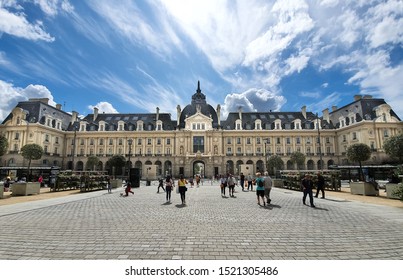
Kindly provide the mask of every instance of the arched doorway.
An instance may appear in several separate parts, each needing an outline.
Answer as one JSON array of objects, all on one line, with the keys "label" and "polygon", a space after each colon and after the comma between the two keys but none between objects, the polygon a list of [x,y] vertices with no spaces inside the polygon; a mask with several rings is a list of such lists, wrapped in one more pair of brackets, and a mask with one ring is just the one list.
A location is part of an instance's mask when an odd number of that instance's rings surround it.
[{"label": "arched doorway", "polygon": [[307,165],[308,168],[306,169],[310,170],[314,170],[314,161],[312,160],[308,160]]},{"label": "arched doorway", "polygon": [[205,176],[205,163],[202,161],[195,161],[193,164],[193,174],[191,175],[196,176],[194,175],[199,174],[203,179]]}]

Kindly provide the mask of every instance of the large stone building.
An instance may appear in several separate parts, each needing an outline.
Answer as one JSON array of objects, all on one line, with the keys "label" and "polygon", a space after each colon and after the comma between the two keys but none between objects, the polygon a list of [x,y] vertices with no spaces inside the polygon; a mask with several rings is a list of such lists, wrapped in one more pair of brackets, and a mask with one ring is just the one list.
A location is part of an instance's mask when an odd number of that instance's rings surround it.
[{"label": "large stone building", "polygon": [[[0,133],[6,136],[9,144],[8,151],[1,159],[2,169],[27,166],[27,161],[19,154],[22,146],[35,142],[43,147],[45,154],[41,159],[33,162],[31,166],[58,166],[63,169],[86,170],[87,156],[94,155],[100,159],[96,170],[105,170],[108,159],[114,155],[123,155],[131,166],[139,169],[143,178],[169,174],[190,176],[199,173],[207,177],[228,172],[238,174],[242,171],[251,173],[266,169],[266,160],[272,155],[279,155],[285,163],[285,169],[296,169],[290,158],[291,153],[298,151],[306,155],[305,169],[319,169],[334,165],[347,164],[346,149],[354,143],[364,143],[370,146],[373,152],[369,164],[379,164],[387,162],[388,158],[382,149],[384,141],[389,137],[403,132],[403,123],[388,104],[382,99],[356,95],[351,103],[340,108],[324,109],[320,118],[314,112],[307,112],[305,106],[298,112],[231,112],[224,121],[221,117],[220,105],[215,109],[207,102],[198,82],[196,93],[192,97],[191,103],[182,110],[178,104],[176,120],[172,119],[170,114],[160,112],[158,106],[155,113],[142,114],[138,113],[122,114],[101,113],[95,108],[93,113],[79,119],[77,112],[68,113],[62,110],[61,105],[50,106],[47,99],[33,99],[19,102],[6,118],[0,126]],[[125,175],[123,169],[120,174]]]}]

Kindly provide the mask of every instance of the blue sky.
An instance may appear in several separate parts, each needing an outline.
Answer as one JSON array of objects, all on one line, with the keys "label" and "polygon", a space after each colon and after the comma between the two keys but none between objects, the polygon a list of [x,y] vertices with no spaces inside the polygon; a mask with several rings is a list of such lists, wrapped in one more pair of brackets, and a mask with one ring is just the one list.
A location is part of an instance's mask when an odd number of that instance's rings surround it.
[{"label": "blue sky", "polygon": [[83,115],[93,112],[93,107],[97,107],[100,112],[139,113],[155,112],[157,106],[164,112],[171,113],[176,120],[176,105],[188,105],[200,79],[202,92],[207,96],[207,102],[213,106],[221,105],[223,117],[242,106],[242,111],[299,111],[305,104],[310,111],[321,113],[324,109],[349,104],[357,93],[385,99],[403,120],[403,49],[403,0],[382,1],[368,0],[284,0],[280,1],[256,0],[231,1],[215,0],[188,1],[175,0],[131,1],[87,0],[42,0],[24,1],[0,0],[0,122],[18,102],[29,98],[48,97],[51,104],[60,103],[67,112],[76,111]]}]

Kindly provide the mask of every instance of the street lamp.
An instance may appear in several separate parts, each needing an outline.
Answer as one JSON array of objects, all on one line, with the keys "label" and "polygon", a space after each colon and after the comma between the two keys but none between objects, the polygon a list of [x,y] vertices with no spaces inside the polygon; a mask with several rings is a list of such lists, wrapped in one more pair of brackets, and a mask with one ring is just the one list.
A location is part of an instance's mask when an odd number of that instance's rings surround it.
[{"label": "street lamp", "polygon": [[131,149],[133,141],[132,139],[128,139],[129,150],[128,153],[128,179],[130,182],[130,176],[131,174],[130,175],[131,164],[130,160],[131,154]]},{"label": "street lamp", "polygon": [[75,168],[75,164],[74,161],[76,146],[76,138],[77,126],[75,125],[73,126],[74,132],[73,144],[72,153],[72,169],[74,172]]},{"label": "street lamp", "polygon": [[263,167],[264,168],[263,172],[266,171],[268,171],[268,159],[267,146],[269,139],[270,138],[265,138],[263,139],[264,143],[264,153],[265,163]]},{"label": "street lamp", "polygon": [[318,136],[319,153],[320,157],[320,167],[321,171],[323,170],[323,166],[322,155],[321,146],[320,135],[319,122],[318,113],[316,113],[317,126]]}]

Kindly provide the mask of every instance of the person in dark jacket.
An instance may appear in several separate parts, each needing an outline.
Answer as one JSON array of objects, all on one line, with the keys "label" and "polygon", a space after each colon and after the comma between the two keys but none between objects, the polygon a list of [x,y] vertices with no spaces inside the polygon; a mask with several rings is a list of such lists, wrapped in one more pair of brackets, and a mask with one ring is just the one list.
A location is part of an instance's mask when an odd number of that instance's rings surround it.
[{"label": "person in dark jacket", "polygon": [[325,186],[325,180],[321,173],[319,172],[318,171],[317,178],[317,189],[315,197],[318,198],[319,193],[321,190],[322,196],[321,198],[324,199],[325,197],[324,184]]},{"label": "person in dark jacket", "polygon": [[301,182],[303,190],[303,204],[306,205],[306,198],[308,194],[309,196],[310,202],[310,206],[313,207],[315,207],[313,197],[313,193],[312,191],[313,187],[313,183],[310,174],[305,174],[305,176],[303,180]]}]

